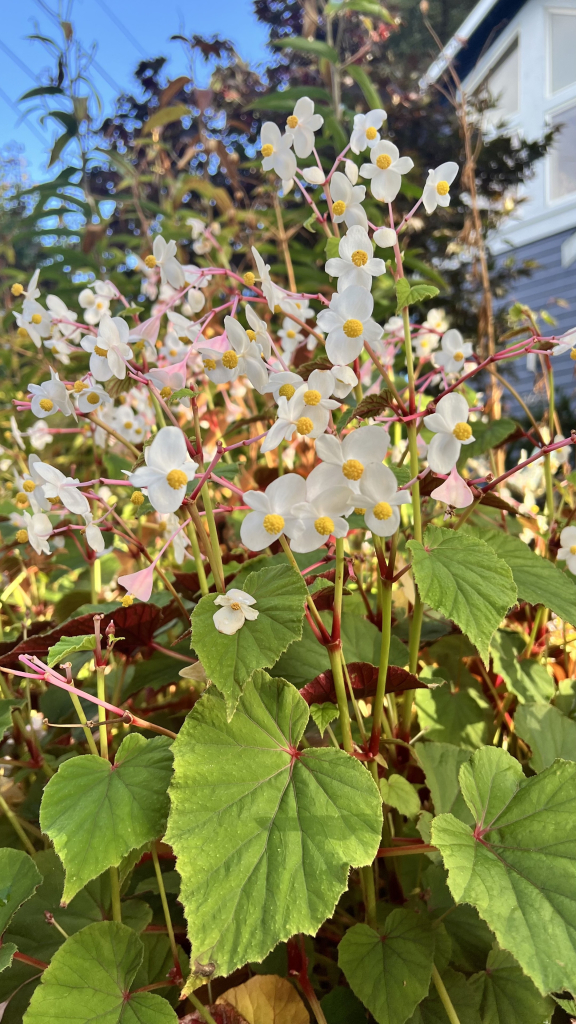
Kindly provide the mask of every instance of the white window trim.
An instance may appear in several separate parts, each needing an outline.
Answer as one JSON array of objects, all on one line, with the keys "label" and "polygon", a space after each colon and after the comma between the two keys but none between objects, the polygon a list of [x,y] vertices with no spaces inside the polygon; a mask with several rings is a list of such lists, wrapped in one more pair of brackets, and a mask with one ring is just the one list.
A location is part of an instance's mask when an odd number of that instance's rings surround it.
[{"label": "white window trim", "polygon": [[522,58],[521,41],[521,28],[517,26],[508,33],[504,33],[495,45],[490,48],[486,56],[469,75],[464,84],[465,92],[472,94],[490,74],[494,67],[515,42],[518,50],[518,85],[519,106],[514,116],[518,116],[521,111],[522,102],[521,87],[521,62]]},{"label": "white window trim", "polygon": [[545,81],[545,97],[548,99],[554,99],[554,102],[558,102],[558,97],[565,93],[569,96],[571,93],[576,95],[576,81],[555,91],[552,90],[552,15],[557,14],[571,16],[576,18],[576,7],[545,7],[545,60],[546,64]]},{"label": "white window trim", "polygon": [[[571,192],[563,196],[556,199],[552,199],[551,194],[551,161],[552,155],[548,154],[545,159],[545,201],[547,206],[554,210],[556,210],[564,204],[574,204],[576,197],[576,188]],[[563,101],[556,106],[546,111],[545,118],[547,128],[553,127],[552,123],[552,119],[566,110],[576,109],[576,88],[572,97]]]}]

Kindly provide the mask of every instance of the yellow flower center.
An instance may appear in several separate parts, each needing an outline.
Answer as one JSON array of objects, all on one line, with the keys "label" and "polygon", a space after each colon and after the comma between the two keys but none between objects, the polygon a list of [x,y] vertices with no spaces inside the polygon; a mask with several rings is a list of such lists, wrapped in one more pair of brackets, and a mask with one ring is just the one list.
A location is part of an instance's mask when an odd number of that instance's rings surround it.
[{"label": "yellow flower center", "polygon": [[216,370],[216,361],[211,358],[204,358],[203,361],[204,368],[207,370],[212,371]]},{"label": "yellow flower center", "polygon": [[29,338],[29,335],[27,330],[23,327],[19,327],[17,331],[17,336],[21,339],[25,339]]},{"label": "yellow flower center", "polygon": [[129,594],[125,594],[122,599],[121,603],[124,608],[130,607],[134,603],[134,599],[133,595]]},{"label": "yellow flower center", "polygon": [[341,216],[345,213],[346,209],[346,204],[341,200],[337,200],[333,205],[333,212],[336,217]]},{"label": "yellow flower center", "polygon": [[573,361],[576,361],[576,348],[571,350],[570,357]]},{"label": "yellow flower center", "polygon": [[243,280],[246,286],[251,288],[254,284],[256,279],[254,273],[249,271],[244,274]]},{"label": "yellow flower center", "polygon": [[170,398],[173,392],[172,393],[172,388],[168,386],[166,386],[162,388],[160,392],[160,396],[164,399]]},{"label": "yellow flower center", "polygon": [[292,329],[288,329],[286,332],[286,337],[292,339],[296,337],[296,331]]},{"label": "yellow flower center", "polygon": [[361,515],[365,514],[366,510],[366,508],[365,508],[358,507],[354,508],[354,513],[360,515]]},{"label": "yellow flower center", "polygon": [[322,536],[328,536],[333,533],[334,527],[334,521],[328,516],[323,516],[316,519],[314,525],[317,532]]},{"label": "yellow flower center", "polygon": [[364,467],[362,463],[355,459],[350,459],[345,461],[342,467],[342,471],[345,477],[350,480],[359,480],[364,472]]},{"label": "yellow flower center", "polygon": [[256,337],[256,333],[253,329],[248,329],[247,328],[246,333],[250,341],[255,341]]},{"label": "yellow flower center", "polygon": [[53,409],[54,403],[50,399],[46,398],[41,398],[39,404],[40,408],[45,412],[49,412]]},{"label": "yellow flower center", "polygon": [[261,151],[264,158],[271,157],[274,152],[274,147],[269,143],[263,145]]},{"label": "yellow flower center", "polygon": [[295,388],[291,383],[286,383],[280,387],[279,392],[279,396],[286,397],[289,401],[295,393]]},{"label": "yellow flower center", "polygon": [[156,259],[154,255],[150,254],[145,259],[145,264],[148,269],[153,269],[156,267],[157,263]]},{"label": "yellow flower center", "polygon": [[169,354],[171,357],[175,357],[178,354],[176,349],[171,349],[169,350]]},{"label": "yellow flower center", "polygon": [[134,344],[133,349],[134,354],[140,354],[143,350],[145,346],[144,347],[144,342],[140,340]]},{"label": "yellow flower center", "polygon": [[23,286],[19,283],[14,283],[11,288],[11,292],[14,297],[18,297],[23,294],[24,290]]},{"label": "yellow flower center", "polygon": [[15,501],[18,507],[25,508],[28,504],[28,500],[26,494],[22,492],[18,492],[15,498]]},{"label": "yellow flower center", "polygon": [[137,507],[141,506],[145,502],[145,498],[142,492],[136,489],[132,494],[130,499],[133,505]]},{"label": "yellow flower center", "polygon": [[287,127],[291,129],[295,129],[298,125],[299,122],[297,117],[294,115],[290,115],[287,119]]},{"label": "yellow flower center", "polygon": [[239,602],[235,601],[230,603],[230,608],[235,611],[239,611],[241,610],[241,606]]},{"label": "yellow flower center", "polygon": [[187,480],[187,476],[184,471],[177,469],[173,469],[166,475],[166,480],[170,487],[175,490],[178,490],[186,486]]},{"label": "yellow flower center", "polygon": [[132,429],[133,425],[133,422],[130,420],[124,422],[124,429],[128,430]]},{"label": "yellow flower center", "polygon": [[303,435],[309,435],[313,429],[313,423],[311,419],[307,417],[303,416],[297,420],[296,427],[298,432]]},{"label": "yellow flower center", "polygon": [[28,493],[32,493],[35,489],[36,485],[31,479],[23,481],[23,490]]},{"label": "yellow flower center", "polygon": [[464,355],[462,351],[458,351],[453,354],[453,357],[454,361],[459,362],[463,361],[464,357]]},{"label": "yellow flower center", "polygon": [[101,357],[107,357],[107,349],[103,348],[99,345],[95,345],[94,350],[93,350],[95,354]]},{"label": "yellow flower center", "polygon": [[222,363],[225,368],[230,370],[236,368],[238,364],[238,357],[236,353],[232,350],[227,350],[222,357]]},{"label": "yellow flower center", "polygon": [[576,555],[576,545],[572,545],[570,548],[570,554],[572,555]]},{"label": "yellow flower center", "polygon": [[88,389],[89,385],[81,380],[77,380],[74,384],[72,390],[77,394],[81,393],[84,390]]},{"label": "yellow flower center", "polygon": [[263,526],[267,533],[273,535],[277,535],[281,533],[284,527],[285,522],[283,517],[278,514],[268,514],[264,517]]},{"label": "yellow flower center", "polygon": [[438,182],[436,186],[437,193],[442,196],[448,195],[449,189],[449,185],[447,181],[443,180]]},{"label": "yellow flower center", "polygon": [[392,515],[392,508],[388,502],[382,501],[377,504],[373,509],[373,513],[376,519],[380,521],[384,521],[390,519]]},{"label": "yellow flower center", "polygon": [[373,141],[377,136],[377,130],[371,126],[366,129],[366,137],[369,141]]},{"label": "yellow flower center", "polygon": [[346,336],[350,338],[358,338],[363,332],[363,325],[360,320],[352,318],[345,321],[343,325],[343,330]]},{"label": "yellow flower center", "polygon": [[96,392],[92,392],[86,398],[87,402],[91,405],[96,406],[100,404],[100,396]]},{"label": "yellow flower center", "polygon": [[26,543],[28,540],[28,533],[26,529],[19,529],[16,534],[15,537],[17,543],[20,544]]},{"label": "yellow flower center", "polygon": [[304,403],[309,406],[314,406],[318,405],[321,401],[322,397],[320,392],[316,390],[307,390],[303,396]]},{"label": "yellow flower center", "polygon": [[472,435],[472,429],[468,423],[464,422],[460,422],[455,425],[453,431],[453,435],[458,441],[462,442],[468,440]]},{"label": "yellow flower center", "polygon": [[392,159],[388,154],[384,153],[378,156],[376,160],[376,164],[379,169],[384,170],[388,169],[392,165]]},{"label": "yellow flower center", "polygon": [[31,318],[32,323],[37,325],[41,323],[42,319],[42,318],[41,314],[35,313],[34,313]]},{"label": "yellow flower center", "polygon": [[427,350],[429,347],[429,342],[426,340],[422,340],[421,343],[421,347],[423,350]]},{"label": "yellow flower center", "polygon": [[365,266],[368,260],[368,255],[366,251],[362,250],[355,250],[351,256],[352,263],[357,267],[361,267]]}]

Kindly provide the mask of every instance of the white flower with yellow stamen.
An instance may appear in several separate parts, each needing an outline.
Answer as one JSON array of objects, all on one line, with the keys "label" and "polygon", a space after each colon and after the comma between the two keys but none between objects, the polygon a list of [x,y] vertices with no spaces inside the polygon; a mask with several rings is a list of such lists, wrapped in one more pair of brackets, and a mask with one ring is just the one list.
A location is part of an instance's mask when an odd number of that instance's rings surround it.
[{"label": "white flower with yellow stamen", "polygon": [[257,275],[260,281],[260,288],[268,304],[270,311],[274,312],[277,304],[282,300],[282,295],[270,278],[270,267],[264,260],[256,248],[252,246],[251,250],[257,269]]},{"label": "white flower with yellow stamen", "polygon": [[14,514],[10,517],[13,524],[19,526],[15,539],[17,543],[29,543],[37,554],[43,553],[49,555],[51,551],[48,539],[53,532],[53,528],[47,515],[41,511],[31,515],[27,511],[20,514]]},{"label": "white flower with yellow stamen", "polygon": [[263,393],[272,393],[274,399],[277,404],[282,396],[288,400],[293,397],[295,393],[302,384],[302,378],[299,374],[289,371],[281,371],[270,375],[269,381]]},{"label": "white flower with yellow stamen", "polygon": [[160,428],[151,444],[144,449],[145,466],[138,467],[128,478],[130,484],[137,489],[146,488],[150,502],[156,510],[163,513],[174,512],[179,508],[185,496],[188,481],[194,478],[198,466],[188,455],[185,437],[179,428],[170,426]]},{"label": "white flower with yellow stamen", "polygon": [[306,491],[305,500],[295,503],[291,510],[292,514],[298,521],[291,538],[291,546],[294,551],[303,553],[315,550],[327,542],[332,535],[338,538],[345,537],[348,531],[348,524],[343,516],[353,503],[353,493],[347,485],[329,486],[325,466],[319,466],[311,472],[306,480]]},{"label": "white flower with yellow stamen", "polygon": [[46,497],[43,486],[44,482],[43,478],[39,475],[36,469],[36,464],[41,462],[39,456],[31,454],[28,460],[28,473],[24,473],[22,480],[19,483],[20,488],[27,496],[34,513],[42,511],[49,511],[51,506]]},{"label": "white flower with yellow stamen", "polygon": [[77,397],[77,405],[80,412],[84,414],[95,413],[101,411],[102,405],[112,404],[112,399],[101,385],[92,381],[88,382],[76,381],[73,390]]},{"label": "white flower with yellow stamen", "polygon": [[350,363],[360,354],[365,340],[372,345],[382,337],[383,329],[371,319],[374,303],[372,296],[367,289],[352,285],[340,294],[333,295],[328,309],[322,310],[318,315],[317,322],[321,329],[328,333],[325,344],[327,356],[332,363],[342,365]]},{"label": "white flower with yellow stamen", "polygon": [[292,114],[287,118],[286,127],[286,135],[292,137],[296,155],[301,158],[307,158],[312,152],[315,142],[314,133],[322,127],[324,119],[321,115],[314,113],[314,102],[308,97],[304,96],[297,101]]},{"label": "white flower with yellow stamen", "polygon": [[268,372],[265,366],[261,347],[249,337],[245,329],[235,320],[228,315],[224,320],[226,337],[231,347],[223,352],[212,349],[202,349],[201,353],[206,374],[213,383],[219,384],[233,381],[242,375],[246,376],[259,393],[263,393],[268,381]]},{"label": "white flower with yellow stamen", "polygon": [[337,171],[333,174],[330,184],[330,192],[333,203],[332,213],[336,223],[345,222],[347,226],[360,225],[366,230],[368,226],[367,216],[361,204],[365,200],[366,189],[364,185],[352,185],[347,176],[341,172]]},{"label": "white flower with yellow stamen", "polygon": [[305,337],[298,325],[290,317],[285,317],[283,321],[282,327],[277,333],[281,341],[283,351],[287,356],[291,356],[297,347],[304,342]]},{"label": "white flower with yellow stamen", "polygon": [[339,399],[344,399],[358,383],[358,378],[350,366],[336,364],[332,366],[331,371],[335,381],[335,385],[333,391],[333,395]]},{"label": "white flower with yellow stamen", "polygon": [[113,377],[124,379],[126,375],[126,361],[132,358],[132,351],[127,343],[130,335],[129,326],[123,318],[105,316],[100,320],[98,337],[88,336],[83,338],[81,344],[83,349],[90,353],[90,372],[97,381],[105,382]]},{"label": "white flower with yellow stamen", "polygon": [[359,491],[360,497],[355,499],[364,510],[364,518],[367,526],[375,536],[384,537],[392,536],[398,528],[400,523],[400,515],[398,506],[410,502],[410,494],[406,491],[399,491],[396,477],[389,468],[381,464],[373,463],[367,466],[359,481]]},{"label": "white flower with yellow stamen", "polygon": [[408,157],[400,157],[398,148],[386,139],[378,143],[372,148],[370,156],[371,163],[362,165],[360,169],[360,176],[371,180],[371,191],[374,198],[386,202],[394,202],[400,190],[402,175],[408,173],[414,165],[412,159]]},{"label": "white flower with yellow stamen", "polygon": [[143,442],[147,433],[145,421],[134,410],[129,404],[124,404],[115,409],[113,424],[118,433],[127,441],[138,444]]},{"label": "white flower with yellow stamen", "polygon": [[86,527],[85,534],[87,543],[90,548],[97,553],[101,553],[105,548],[105,541],[99,526],[93,522],[93,516],[91,512],[85,512],[83,516]]},{"label": "white flower with yellow stamen", "polygon": [[572,526],[567,526],[560,532],[560,547],[557,554],[558,559],[566,562],[567,568],[572,574],[576,574],[576,527]]},{"label": "white flower with yellow stamen", "polygon": [[306,500],[306,481],[296,473],[280,476],[268,486],[265,492],[251,490],[243,494],[244,503],[254,510],[247,514],[242,523],[240,533],[242,543],[251,551],[259,551],[264,549],[284,534],[291,537],[298,522],[291,514],[292,506]]},{"label": "white flower with yellow stamen", "polygon": [[431,214],[435,211],[438,205],[442,207],[448,207],[450,200],[450,186],[454,180],[459,170],[458,164],[454,162],[446,162],[435,169],[429,170],[428,177],[423,190],[422,201],[427,213]]},{"label": "white flower with yellow stamen", "polygon": [[59,375],[51,368],[51,379],[38,385],[30,383],[28,389],[32,396],[31,401],[31,411],[37,418],[44,418],[61,411],[65,416],[76,415],[68,392],[64,383],[59,379]]},{"label": "white flower with yellow stamen", "polygon": [[175,240],[166,241],[160,234],[154,238],[152,255],[147,256],[144,262],[149,269],[159,267],[161,275],[161,285],[170,285],[173,289],[180,290],[186,283],[183,267],[176,258],[177,244]]},{"label": "white flower with yellow stamen", "polygon": [[52,314],[46,310],[35,300],[31,301],[27,300],[24,305],[24,309],[22,313],[14,312],[17,325],[20,332],[25,332],[33,342],[37,348],[41,347],[43,339],[47,338],[51,335],[52,329]]},{"label": "white flower with yellow stamen", "polygon": [[346,483],[354,492],[358,492],[365,469],[371,464],[382,464],[390,445],[389,434],[382,426],[370,425],[353,430],[341,441],[333,435],[323,435],[316,440],[316,452],[323,463],[336,467],[342,474],[342,483]]},{"label": "white flower with yellow stamen", "polygon": [[262,170],[266,172],[272,170],[280,177],[284,185],[292,181],[297,169],[296,157],[292,151],[293,139],[291,134],[282,135],[277,125],[272,122],[266,122],[262,125],[261,136]]},{"label": "white flower with yellow stamen", "polygon": [[473,353],[473,345],[469,342],[464,342],[462,335],[457,329],[450,329],[443,334],[441,345],[441,351],[434,354],[434,363],[438,366],[443,367],[446,373],[454,373],[461,372],[464,368],[466,359],[470,357]]},{"label": "white flower with yellow stamen", "polygon": [[182,361],[189,350],[189,346],[182,341],[173,330],[167,330],[163,343],[161,347],[158,351],[158,355],[164,359],[169,363],[177,363]]},{"label": "white flower with yellow stamen", "polygon": [[214,604],[221,606],[218,611],[214,613],[213,618],[214,625],[218,631],[227,635],[233,635],[241,629],[247,618],[250,622],[256,620],[259,614],[258,610],[252,607],[257,601],[254,597],[239,589],[233,588],[223,595],[221,594],[215,599]]},{"label": "white flower with yellow stamen", "polygon": [[351,286],[356,286],[371,290],[372,278],[385,274],[387,268],[383,259],[373,257],[373,246],[368,234],[364,228],[359,225],[353,225],[339,243],[339,256],[327,260],[325,270],[328,275],[338,278],[338,291],[341,292]]},{"label": "white flower with yellow stamen", "polygon": [[[306,404],[303,398],[304,394],[310,390],[308,384],[304,384],[289,398],[280,395],[278,402],[277,418],[264,439],[261,448],[262,453],[276,449],[282,440],[290,440],[296,432],[305,437],[315,438],[328,426],[328,413],[321,407]],[[316,391],[312,398],[319,396],[319,405],[322,399],[322,394]]]},{"label": "white flower with yellow stamen", "polygon": [[351,136],[350,143],[350,147],[353,153],[358,154],[364,151],[367,147],[371,149],[380,141],[379,129],[387,118],[387,114],[385,110],[377,108],[363,114],[356,114],[354,118],[353,130]]},{"label": "white flower with yellow stamen", "polygon": [[469,407],[465,397],[453,392],[440,399],[436,406],[436,411],[424,418],[424,425],[434,433],[428,448],[427,457],[430,468],[437,473],[448,474],[457,463],[460,455],[462,445],[468,445],[475,440],[472,429],[468,423]]},{"label": "white flower with yellow stamen", "polygon": [[255,341],[260,347],[266,359],[270,359],[272,352],[271,338],[268,332],[267,325],[265,321],[259,318],[255,311],[249,303],[245,303],[245,308],[246,318],[249,324],[249,328],[245,331],[251,341]]},{"label": "white flower with yellow stamen", "polygon": [[118,295],[117,290],[111,282],[101,281],[97,281],[90,287],[86,288],[81,291],[78,297],[78,303],[84,310],[84,321],[88,324],[93,325],[97,325],[104,316],[109,314],[110,305],[110,301]]},{"label": "white flower with yellow stamen", "polygon": [[67,477],[58,469],[42,462],[36,462],[35,467],[36,471],[43,481],[44,492],[47,498],[56,498],[71,512],[78,514],[83,514],[90,511],[90,507],[86,497],[79,488],[79,479]]}]

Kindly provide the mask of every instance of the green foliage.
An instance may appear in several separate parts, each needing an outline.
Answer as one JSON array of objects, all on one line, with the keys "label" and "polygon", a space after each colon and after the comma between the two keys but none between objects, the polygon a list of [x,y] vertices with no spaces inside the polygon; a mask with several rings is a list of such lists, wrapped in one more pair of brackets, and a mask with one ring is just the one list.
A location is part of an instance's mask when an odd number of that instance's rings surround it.
[{"label": "green foliage", "polygon": [[490,952],[485,970],[469,979],[469,988],[476,998],[479,994],[479,1005],[482,1024],[547,1024],[553,1009],[552,999],[542,997],[533,983],[522,971],[510,953],[502,950],[495,949]]},{"label": "green foliage", "polygon": [[0,938],[20,906],[31,897],[41,882],[42,878],[31,857],[21,851],[4,848],[0,850]]},{"label": "green foliage", "polygon": [[472,815],[463,798],[459,783],[459,768],[471,758],[471,751],[448,743],[438,742],[421,742],[414,746],[425,774],[427,786],[430,790],[433,803],[436,814],[452,813],[459,819],[470,824],[473,820]]},{"label": "green foliage", "polygon": [[439,289],[432,285],[421,283],[411,284],[406,277],[401,277],[396,283],[395,287],[397,299],[397,307],[396,312],[401,313],[402,309],[434,297],[439,294]]},{"label": "green foliage", "polygon": [[96,638],[94,634],[72,637],[61,637],[54,646],[50,647],[48,651],[48,655],[47,664],[51,667],[57,664],[61,664],[73,654],[82,651],[86,651],[95,650],[96,644]]},{"label": "green foliage", "polygon": [[500,630],[494,635],[492,650],[495,672],[502,676],[508,690],[516,695],[521,703],[531,702],[547,704],[553,696],[556,688],[553,679],[544,666],[533,660],[526,659],[518,660],[525,649],[525,643],[520,635],[507,631]]},{"label": "green foliage", "polygon": [[321,704],[312,704],[310,707],[310,715],[320,731],[320,735],[323,737],[327,727],[332,721],[338,717],[338,710],[337,706],[328,702]]},{"label": "green foliage", "polygon": [[571,577],[547,559],[537,555],[524,543],[517,538],[503,532],[489,531],[482,531],[482,538],[510,568],[518,591],[518,599],[534,605],[541,604],[549,608],[557,615],[572,625],[576,623],[576,586]]},{"label": "green foliage", "polygon": [[518,708],[515,717],[515,725],[519,736],[527,742],[533,752],[530,763],[536,772],[540,772],[551,765],[558,758],[576,762],[576,722],[566,716],[556,707],[538,703],[526,703]]},{"label": "green foliage", "polygon": [[21,708],[25,703],[25,701],[21,699],[0,699],[0,740],[12,724],[12,712],[13,708]]},{"label": "green foliage", "polygon": [[383,802],[396,809],[402,814],[410,818],[418,815],[420,811],[420,799],[417,792],[408,780],[401,775],[393,774],[387,779],[380,780],[380,786]]},{"label": "green foliage", "polygon": [[172,804],[167,839],[175,849],[182,881],[181,897],[187,916],[194,963],[215,963],[215,974],[227,974],[248,960],[261,960],[278,942],[298,932],[315,933],[345,889],[349,867],[370,864],[380,843],[381,809],[377,787],[361,764],[336,748],[307,748],[295,756],[294,752],[308,720],[308,707],[292,685],[258,670],[246,684],[232,721],[227,720],[225,703],[217,693],[207,693],[189,715],[174,745],[175,771],[171,791]]},{"label": "green foliage", "polygon": [[420,726],[426,730],[427,737],[448,744],[475,749],[489,741],[492,732],[490,706],[479,690],[473,687],[453,691],[449,683],[432,683],[429,689],[424,689],[416,691],[415,700]]}]

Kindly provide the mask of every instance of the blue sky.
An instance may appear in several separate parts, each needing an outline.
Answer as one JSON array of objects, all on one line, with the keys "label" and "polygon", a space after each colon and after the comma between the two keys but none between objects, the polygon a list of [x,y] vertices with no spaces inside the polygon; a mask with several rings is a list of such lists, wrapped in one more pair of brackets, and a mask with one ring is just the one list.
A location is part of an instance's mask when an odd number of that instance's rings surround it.
[{"label": "blue sky", "polygon": [[[51,143],[58,132],[48,123],[43,130],[34,117],[21,122],[17,102],[19,95],[34,87],[36,77],[54,65],[44,44],[25,38],[33,33],[61,38],[54,20],[45,8],[67,17],[69,7],[76,34],[87,50],[96,43],[96,64],[92,73],[94,83],[102,98],[105,112],[109,112],[118,87],[134,89],[133,70],[140,59],[162,55],[169,57],[168,72],[170,77],[189,73],[189,64],[182,44],[168,41],[174,33],[207,35],[218,34],[233,41],[241,57],[254,66],[266,59],[266,27],[258,23],[253,13],[251,0],[17,0],[3,5],[2,29],[0,47],[0,151],[12,142],[23,146],[32,180],[43,179]],[[195,74],[206,84],[208,72],[199,60]]]}]

